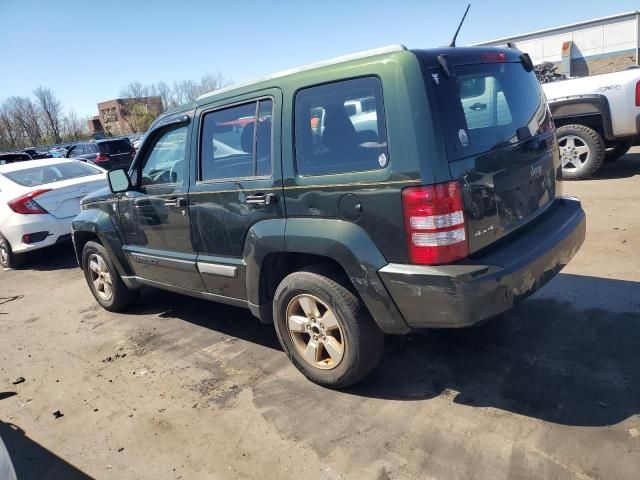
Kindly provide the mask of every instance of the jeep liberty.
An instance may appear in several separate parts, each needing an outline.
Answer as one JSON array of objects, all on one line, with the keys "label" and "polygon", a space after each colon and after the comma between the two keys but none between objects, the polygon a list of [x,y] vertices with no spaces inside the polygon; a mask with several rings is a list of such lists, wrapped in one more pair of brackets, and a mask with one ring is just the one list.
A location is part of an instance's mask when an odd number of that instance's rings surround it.
[{"label": "jeep liberty", "polygon": [[140,286],[150,286],[247,308],[264,323],[273,323],[283,349],[297,368],[312,381],[335,389],[352,385],[371,371],[381,358],[385,334],[404,334],[414,329],[468,327],[505,312],[547,282],[569,262],[584,241],[586,222],[579,200],[562,196],[562,174],[554,123],[527,55],[513,49],[475,47],[414,50],[394,46],[341,57],[207,94],[156,119],[128,171],[109,171],[110,188],[87,196],[73,224],[74,248],[96,302],[109,311],[122,311],[135,300]]}]

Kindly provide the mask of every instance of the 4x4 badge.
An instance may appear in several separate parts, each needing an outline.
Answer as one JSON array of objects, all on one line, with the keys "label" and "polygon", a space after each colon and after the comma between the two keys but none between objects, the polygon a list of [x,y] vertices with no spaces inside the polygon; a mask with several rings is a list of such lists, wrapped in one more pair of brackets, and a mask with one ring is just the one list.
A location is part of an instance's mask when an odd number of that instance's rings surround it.
[{"label": "4x4 badge", "polygon": [[460,142],[464,147],[468,146],[469,142],[468,136],[465,130],[464,129],[460,129],[458,133],[459,138]]}]

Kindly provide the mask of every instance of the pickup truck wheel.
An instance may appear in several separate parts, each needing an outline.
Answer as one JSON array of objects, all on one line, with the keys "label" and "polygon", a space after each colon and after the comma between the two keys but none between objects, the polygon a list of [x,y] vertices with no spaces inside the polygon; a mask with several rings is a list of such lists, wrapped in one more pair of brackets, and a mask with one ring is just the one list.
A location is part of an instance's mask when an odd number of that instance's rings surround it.
[{"label": "pickup truck wheel", "polygon": [[345,388],[357,382],[374,369],[381,358],[384,346],[384,335],[379,329],[358,297],[352,292],[321,269],[309,269],[290,274],[281,282],[276,291],[273,304],[275,326],[280,343],[294,365],[309,379],[317,384],[331,388]]},{"label": "pickup truck wheel", "polygon": [[622,142],[618,142],[614,144],[609,148],[606,149],[605,158],[605,162],[612,162],[616,160],[626,154],[633,144],[633,141],[626,141]]},{"label": "pickup truck wheel", "polygon": [[595,174],[599,169],[604,161],[605,153],[604,141],[600,134],[594,130],[583,125],[572,124],[563,126],[557,129],[557,134],[560,152],[562,166],[563,178],[567,179],[578,180],[587,178]]},{"label": "pickup truck wheel", "polygon": [[15,268],[23,264],[25,260],[24,254],[14,254],[9,243],[1,234],[0,237],[0,265],[4,268]]},{"label": "pickup truck wheel", "polygon": [[82,258],[82,265],[86,280],[93,295],[100,305],[108,311],[116,312],[121,311],[133,303],[137,299],[138,291],[130,290],[125,285],[103,246],[96,242],[90,241],[84,246]]}]

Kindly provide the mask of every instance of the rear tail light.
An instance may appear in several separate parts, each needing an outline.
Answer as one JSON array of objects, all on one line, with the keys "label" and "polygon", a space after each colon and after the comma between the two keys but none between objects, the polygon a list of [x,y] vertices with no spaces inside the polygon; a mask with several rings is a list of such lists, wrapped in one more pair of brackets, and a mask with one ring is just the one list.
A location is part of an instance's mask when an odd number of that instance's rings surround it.
[{"label": "rear tail light", "polygon": [[461,186],[457,181],[430,186],[409,187],[402,190],[402,197],[406,237],[410,262],[414,264],[436,265],[450,263],[468,256],[468,247]]},{"label": "rear tail light", "polygon": [[635,104],[636,106],[640,106],[640,82],[639,80],[636,84],[635,93]]},{"label": "rear tail light", "polygon": [[507,55],[502,52],[480,52],[480,56],[483,63],[496,63],[505,62],[507,59]]},{"label": "rear tail light", "polygon": [[37,203],[35,199],[38,196],[52,190],[50,189],[39,189],[28,193],[8,202],[8,206],[15,212],[21,214],[45,214],[49,213]]},{"label": "rear tail light", "polygon": [[109,155],[98,153],[94,161],[97,163],[105,162],[110,160],[110,159]]}]

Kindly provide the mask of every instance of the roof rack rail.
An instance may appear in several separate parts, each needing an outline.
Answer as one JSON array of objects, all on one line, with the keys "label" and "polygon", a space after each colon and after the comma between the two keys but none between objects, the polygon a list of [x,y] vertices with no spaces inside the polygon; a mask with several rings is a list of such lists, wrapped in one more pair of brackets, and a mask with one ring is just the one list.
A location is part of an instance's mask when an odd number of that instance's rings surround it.
[{"label": "roof rack rail", "polygon": [[382,54],[408,50],[405,46],[400,44],[396,44],[379,48],[362,51],[333,58],[298,67],[285,70],[269,75],[261,77],[245,82],[228,86],[201,95],[196,99],[199,100],[220,93],[252,85],[261,82],[281,77],[326,66],[333,65],[353,60],[360,59]]}]

